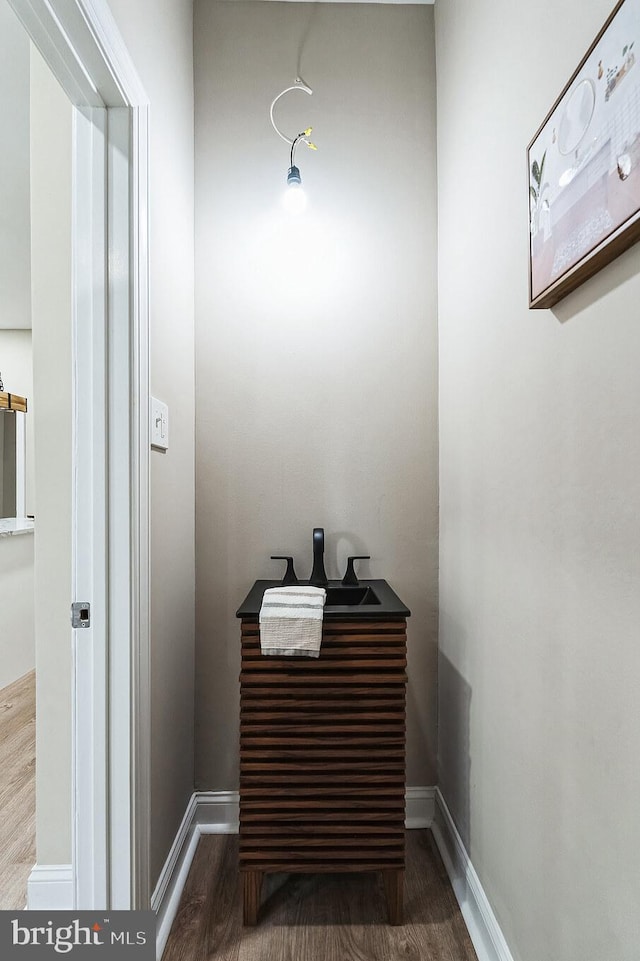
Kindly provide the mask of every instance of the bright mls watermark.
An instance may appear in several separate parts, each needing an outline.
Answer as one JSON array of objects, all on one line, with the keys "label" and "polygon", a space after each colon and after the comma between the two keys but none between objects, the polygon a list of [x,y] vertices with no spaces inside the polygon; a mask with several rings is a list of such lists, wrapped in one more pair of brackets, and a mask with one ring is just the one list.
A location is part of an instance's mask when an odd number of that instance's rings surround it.
[{"label": "bright mls watermark", "polygon": [[0,911],[0,960],[5,961],[44,961],[48,958],[70,957],[70,961],[98,961],[102,958],[115,961],[155,961],[156,917],[153,911],[111,911],[107,912],[87,911]]}]

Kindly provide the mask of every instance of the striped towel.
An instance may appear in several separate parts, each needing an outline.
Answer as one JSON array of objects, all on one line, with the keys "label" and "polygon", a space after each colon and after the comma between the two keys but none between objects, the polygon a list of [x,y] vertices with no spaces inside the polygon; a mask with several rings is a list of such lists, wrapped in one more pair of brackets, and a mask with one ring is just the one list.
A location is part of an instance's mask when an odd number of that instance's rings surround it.
[{"label": "striped towel", "polygon": [[292,586],[288,587],[269,588],[265,590],[259,617],[261,649],[263,655],[319,657],[322,634],[323,611],[326,595],[325,589],[308,586]]}]

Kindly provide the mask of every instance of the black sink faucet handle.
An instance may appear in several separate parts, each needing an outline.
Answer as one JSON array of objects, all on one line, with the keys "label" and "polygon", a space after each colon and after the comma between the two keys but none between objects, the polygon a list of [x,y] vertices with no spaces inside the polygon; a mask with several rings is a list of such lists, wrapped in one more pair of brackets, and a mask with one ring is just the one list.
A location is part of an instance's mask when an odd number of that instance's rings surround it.
[{"label": "black sink faucet handle", "polygon": [[354,567],[354,561],[361,559],[370,559],[370,556],[366,555],[356,555],[354,556],[349,556],[346,571],[341,583],[346,586],[357,586],[359,582]]},{"label": "black sink faucet handle", "polygon": [[286,570],[281,582],[282,586],[297,585],[299,582],[294,569],[293,556],[272,555],[271,559],[285,560],[287,564]]}]

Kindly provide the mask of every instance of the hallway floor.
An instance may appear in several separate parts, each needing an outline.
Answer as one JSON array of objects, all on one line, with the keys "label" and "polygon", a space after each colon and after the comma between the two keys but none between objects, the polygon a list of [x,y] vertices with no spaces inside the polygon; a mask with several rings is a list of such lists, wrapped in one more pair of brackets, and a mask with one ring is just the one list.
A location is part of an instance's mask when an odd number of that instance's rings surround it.
[{"label": "hallway floor", "polygon": [[26,902],[28,877],[36,860],[35,841],[35,672],[32,671],[0,691],[0,910],[24,909]]},{"label": "hallway floor", "polygon": [[430,830],[412,830],[407,832],[407,847],[404,924],[395,928],[380,922],[387,914],[381,878],[374,875],[313,875],[267,876],[264,884],[263,901],[257,928],[242,927],[242,904],[238,873],[238,837],[234,835],[206,835],[201,837],[162,961],[263,961],[269,957],[281,961],[416,961],[477,961],[475,952]]}]

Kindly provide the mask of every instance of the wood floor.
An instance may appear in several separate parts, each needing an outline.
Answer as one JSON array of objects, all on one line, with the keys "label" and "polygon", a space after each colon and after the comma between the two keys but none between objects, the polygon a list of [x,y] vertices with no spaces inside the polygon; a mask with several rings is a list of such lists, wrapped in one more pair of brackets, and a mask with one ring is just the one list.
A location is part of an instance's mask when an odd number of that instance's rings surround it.
[{"label": "wood floor", "polygon": [[300,961],[476,961],[476,956],[430,830],[407,832],[407,852],[404,925],[395,928],[381,922],[387,914],[381,878],[374,875],[314,875],[266,876],[258,927],[242,928],[242,904],[238,873],[238,837],[233,835],[206,835],[201,838],[163,957],[165,961]]},{"label": "wood floor", "polygon": [[35,672],[31,672],[0,691],[0,910],[24,909],[26,901],[28,876],[36,860],[35,845]]}]

